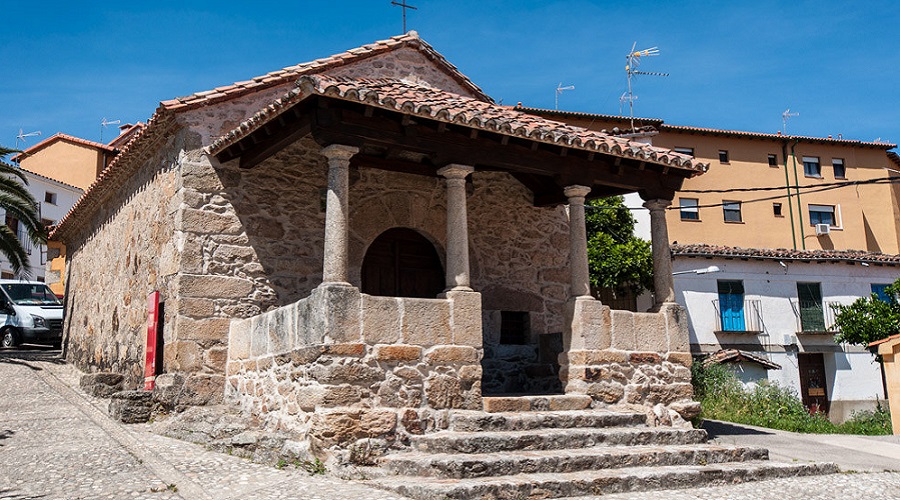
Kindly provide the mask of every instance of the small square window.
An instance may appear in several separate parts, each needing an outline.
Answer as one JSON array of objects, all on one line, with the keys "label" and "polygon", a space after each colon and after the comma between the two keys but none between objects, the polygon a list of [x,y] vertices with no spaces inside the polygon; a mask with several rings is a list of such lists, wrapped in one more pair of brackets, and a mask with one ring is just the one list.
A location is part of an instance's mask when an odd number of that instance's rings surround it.
[{"label": "small square window", "polygon": [[727,150],[720,150],[718,151],[719,157],[719,162],[722,163],[729,163],[729,154]]},{"label": "small square window", "polygon": [[775,202],[777,203],[773,203],[773,212],[774,216],[778,217],[782,217],[783,216],[782,209],[782,203],[781,203]]},{"label": "small square window", "polygon": [[777,155],[773,154],[769,154],[768,157],[768,165],[771,167],[778,167],[777,159]]},{"label": "small square window", "polygon": [[809,220],[811,225],[822,224],[827,224],[830,226],[836,226],[835,210],[835,206],[817,205],[810,204],[809,207]]},{"label": "small square window", "polygon": [[45,197],[44,201],[47,203],[55,205],[57,202],[57,194],[52,192],[45,192]]},{"label": "small square window", "polygon": [[688,198],[680,198],[679,200],[681,220],[700,220],[699,215],[699,203],[698,199]]},{"label": "small square window", "polygon": [[803,157],[804,174],[809,177],[816,177],[821,178],[821,167],[820,162],[818,157]]},{"label": "small square window", "polygon": [[15,275],[11,272],[6,271],[2,271],[1,273],[0,271],[0,279],[13,279]]},{"label": "small square window", "polygon": [[683,154],[691,156],[694,156],[694,150],[693,148],[681,147],[675,147],[673,150],[677,153]]},{"label": "small square window", "polygon": [[723,201],[724,220],[727,222],[742,222],[741,211],[741,202],[737,201]]},{"label": "small square window", "polygon": [[846,172],[844,162],[844,160],[839,158],[833,158],[832,161],[834,176],[837,179],[846,179]]}]

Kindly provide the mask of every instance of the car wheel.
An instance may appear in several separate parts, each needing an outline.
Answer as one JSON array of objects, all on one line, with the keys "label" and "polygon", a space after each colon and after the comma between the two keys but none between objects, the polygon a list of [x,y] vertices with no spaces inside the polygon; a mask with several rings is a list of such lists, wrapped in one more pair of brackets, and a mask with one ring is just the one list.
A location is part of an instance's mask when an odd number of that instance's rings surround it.
[{"label": "car wheel", "polygon": [[18,339],[14,329],[12,328],[8,328],[2,331],[2,337],[0,337],[0,347],[8,348],[15,347],[18,343]]}]

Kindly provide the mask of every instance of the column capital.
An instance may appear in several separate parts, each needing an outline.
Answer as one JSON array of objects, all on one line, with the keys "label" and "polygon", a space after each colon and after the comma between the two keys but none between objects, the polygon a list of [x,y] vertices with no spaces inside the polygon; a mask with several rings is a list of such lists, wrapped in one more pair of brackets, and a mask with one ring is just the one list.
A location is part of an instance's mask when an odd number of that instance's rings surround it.
[{"label": "column capital", "polygon": [[463,179],[474,171],[474,167],[472,166],[460,164],[449,164],[437,170],[438,174],[448,179]]},{"label": "column capital", "polygon": [[651,211],[656,210],[664,210],[670,206],[672,202],[672,200],[661,198],[646,200],[643,204],[644,207]]},{"label": "column capital", "polygon": [[582,198],[582,199],[590,193],[591,189],[590,187],[581,185],[571,185],[565,187],[563,192],[565,196],[571,200],[573,198]]},{"label": "column capital", "polygon": [[346,161],[359,152],[359,147],[340,144],[332,144],[321,149],[321,154],[325,156],[330,160],[344,160]]}]

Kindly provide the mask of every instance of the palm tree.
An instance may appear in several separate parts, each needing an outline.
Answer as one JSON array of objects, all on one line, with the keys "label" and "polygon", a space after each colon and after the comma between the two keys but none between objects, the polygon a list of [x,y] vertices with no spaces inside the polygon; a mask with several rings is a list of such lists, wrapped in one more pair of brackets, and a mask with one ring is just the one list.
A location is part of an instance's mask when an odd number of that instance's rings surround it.
[{"label": "palm tree", "polygon": [[[20,169],[6,163],[2,159],[7,155],[18,151],[0,146],[0,209],[5,210],[7,218],[16,218],[21,229],[20,233],[34,245],[46,244],[47,230],[43,225],[37,212],[38,203],[25,187],[28,183],[27,179]],[[15,276],[30,277],[31,273],[28,263],[28,255],[15,231],[8,224],[1,224],[0,229],[0,254],[8,259]]]}]

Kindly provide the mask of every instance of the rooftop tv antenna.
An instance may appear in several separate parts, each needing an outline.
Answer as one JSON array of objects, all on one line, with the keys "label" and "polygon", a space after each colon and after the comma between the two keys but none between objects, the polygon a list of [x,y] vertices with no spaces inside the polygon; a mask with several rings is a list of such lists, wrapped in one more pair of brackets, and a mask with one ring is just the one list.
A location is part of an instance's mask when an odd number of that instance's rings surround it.
[{"label": "rooftop tv antenna", "polygon": [[560,82],[555,92],[556,93],[555,100],[555,109],[558,110],[559,108],[559,96],[565,91],[572,90],[576,89],[574,85],[570,85],[565,87],[562,86],[562,82]]},{"label": "rooftop tv antenna", "polygon": [[114,120],[110,121],[105,118],[103,118],[100,125],[101,125],[100,132],[100,141],[102,144],[103,138],[103,132],[106,127],[110,125],[117,125],[121,123],[121,120]]},{"label": "rooftop tv antenna", "polygon": [[628,87],[626,94],[623,94],[621,99],[629,103],[631,129],[634,130],[634,121],[633,104],[637,97],[633,93],[632,82],[633,76],[637,75],[660,76],[665,77],[670,75],[668,73],[637,71],[637,67],[640,65],[641,57],[659,56],[660,52],[657,46],[642,50],[635,50],[636,41],[631,50],[626,57],[627,62],[625,67],[627,75]]},{"label": "rooftop tv antenna", "polygon": [[792,113],[790,112],[790,108],[788,108],[782,113],[783,125],[783,129],[782,133],[786,136],[786,126],[788,119],[792,117],[799,116],[799,112]]},{"label": "rooftop tv antenna", "polygon": [[15,149],[19,150],[19,143],[21,142],[24,144],[26,138],[29,137],[40,136],[42,131],[36,131],[28,133],[24,133],[23,129],[21,129],[16,137],[16,144]]},{"label": "rooftop tv antenna", "polygon": [[402,8],[403,16],[402,15],[403,23],[403,34],[407,33],[407,26],[406,21],[407,9],[417,10],[418,9],[414,6],[406,4],[406,0],[402,0],[399,2],[395,0],[392,0],[391,4],[395,6],[399,6]]}]

